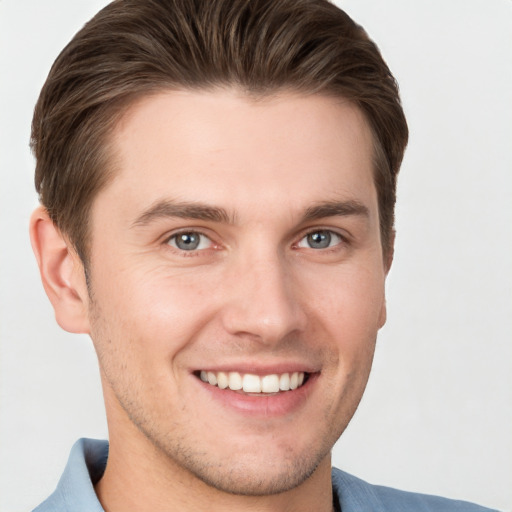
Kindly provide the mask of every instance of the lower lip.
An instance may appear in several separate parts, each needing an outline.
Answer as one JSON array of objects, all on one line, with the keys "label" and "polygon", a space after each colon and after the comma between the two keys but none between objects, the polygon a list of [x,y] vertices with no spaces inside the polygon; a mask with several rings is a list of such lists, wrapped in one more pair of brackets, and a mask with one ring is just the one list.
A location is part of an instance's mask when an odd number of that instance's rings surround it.
[{"label": "lower lip", "polygon": [[229,388],[223,389],[204,382],[194,376],[198,384],[215,400],[219,402],[226,408],[241,414],[252,416],[261,416],[266,418],[284,416],[290,414],[299,409],[303,406],[315,385],[319,374],[310,374],[306,382],[299,388],[274,394],[246,394],[242,392],[230,390]]}]

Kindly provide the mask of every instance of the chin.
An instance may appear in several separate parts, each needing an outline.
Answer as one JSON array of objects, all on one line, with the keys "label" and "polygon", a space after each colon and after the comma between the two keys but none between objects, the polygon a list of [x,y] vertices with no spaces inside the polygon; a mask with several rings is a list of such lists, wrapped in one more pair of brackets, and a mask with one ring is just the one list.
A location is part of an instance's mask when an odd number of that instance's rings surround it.
[{"label": "chin", "polygon": [[228,494],[244,496],[265,496],[281,494],[298,487],[311,477],[324,457],[317,457],[321,460],[303,460],[292,462],[279,461],[266,464],[260,461],[256,464],[250,461],[239,461],[233,465],[225,463],[214,466],[202,466],[191,464],[188,470],[193,476],[207,485],[217,490]]},{"label": "chin", "polygon": [[263,437],[257,442],[237,442],[233,438],[229,448],[212,438],[193,443],[176,433],[163,436],[154,436],[155,432],[146,431],[145,436],[156,448],[164,465],[169,469],[169,473],[179,477],[181,481],[187,481],[190,488],[202,484],[227,494],[253,497],[275,495],[287,492],[300,486],[310,478],[321,464],[326,462],[330,469],[330,451],[335,439],[320,435],[311,442],[300,441],[296,437],[279,441]]}]

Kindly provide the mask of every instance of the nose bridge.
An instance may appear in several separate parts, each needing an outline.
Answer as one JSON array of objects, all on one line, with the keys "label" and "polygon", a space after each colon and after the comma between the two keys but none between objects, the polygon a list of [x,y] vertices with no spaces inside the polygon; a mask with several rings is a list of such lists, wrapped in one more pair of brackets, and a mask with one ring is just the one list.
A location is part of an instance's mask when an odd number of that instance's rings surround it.
[{"label": "nose bridge", "polygon": [[294,275],[285,258],[276,250],[259,250],[248,254],[240,255],[235,263],[230,266],[226,293],[227,299],[224,306],[223,319],[226,330],[232,334],[250,336],[266,344],[276,343],[295,331],[303,330],[305,323],[305,317],[300,304],[297,287],[294,281]]}]

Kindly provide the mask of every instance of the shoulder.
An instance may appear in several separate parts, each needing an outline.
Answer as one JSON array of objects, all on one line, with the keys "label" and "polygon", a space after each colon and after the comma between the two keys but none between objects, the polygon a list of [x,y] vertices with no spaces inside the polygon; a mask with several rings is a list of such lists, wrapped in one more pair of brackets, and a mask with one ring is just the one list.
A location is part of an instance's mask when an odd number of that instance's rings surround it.
[{"label": "shoulder", "polygon": [[343,512],[353,512],[361,510],[376,512],[492,512],[492,510],[478,505],[463,501],[449,499],[436,496],[403,491],[378,485],[373,485],[333,467],[332,475],[333,487],[336,493]]}]

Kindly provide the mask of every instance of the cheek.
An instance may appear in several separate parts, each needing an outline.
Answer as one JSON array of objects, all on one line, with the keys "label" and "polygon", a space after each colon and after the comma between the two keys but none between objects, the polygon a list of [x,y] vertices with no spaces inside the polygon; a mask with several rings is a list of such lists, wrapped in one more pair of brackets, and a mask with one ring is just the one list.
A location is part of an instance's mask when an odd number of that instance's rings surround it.
[{"label": "cheek", "polygon": [[367,382],[373,359],[377,334],[381,324],[382,310],[384,306],[384,277],[377,272],[343,272],[332,280],[325,294],[319,299],[317,311],[323,316],[317,322],[324,330],[331,345],[331,351],[335,359],[329,367],[332,372],[332,397],[339,397],[332,400],[340,410],[339,414],[345,414],[347,407],[354,410],[361,397]]},{"label": "cheek", "polygon": [[210,281],[198,273],[187,271],[169,273],[167,268],[155,268],[148,271],[132,265],[125,270],[121,267],[104,274],[102,280],[98,274],[93,283],[95,301],[108,328],[110,340],[125,344],[130,340],[131,350],[143,352],[142,357],[156,356],[161,359],[173,355],[165,352],[176,352],[193,339],[194,333],[199,331],[202,325],[208,322],[214,309],[209,290],[203,285]]},{"label": "cheek", "polygon": [[[348,267],[340,268],[335,272],[327,273],[320,282],[324,283],[323,289],[314,288],[303,281],[303,288],[317,291],[309,293],[309,300],[305,301],[312,306],[311,310],[336,338],[342,338],[347,345],[357,344],[373,338],[381,325],[382,313],[385,303],[384,285],[385,275],[377,266],[373,269]],[[317,274],[308,283],[319,282]]]}]

